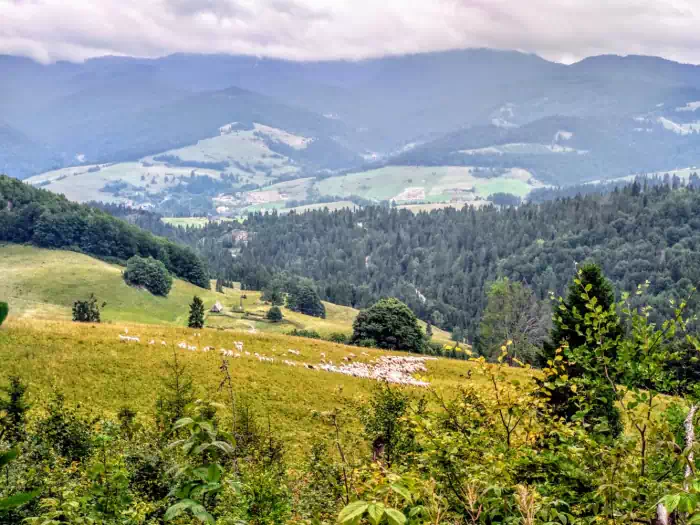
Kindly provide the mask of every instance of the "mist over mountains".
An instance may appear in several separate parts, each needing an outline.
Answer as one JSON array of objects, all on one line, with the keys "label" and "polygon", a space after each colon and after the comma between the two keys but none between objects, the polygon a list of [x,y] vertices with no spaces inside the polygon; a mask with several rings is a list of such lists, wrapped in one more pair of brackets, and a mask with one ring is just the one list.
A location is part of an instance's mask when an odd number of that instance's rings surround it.
[{"label": "mist over mountains", "polygon": [[478,166],[527,169],[538,179],[551,184],[566,184],[623,176],[639,172],[668,170],[700,164],[700,68],[653,57],[597,56],[569,65],[550,62],[536,56],[517,52],[472,49],[357,61],[296,62],[242,56],[177,54],[157,59],[106,57],[79,63],[59,62],[46,66],[25,58],[0,56],[0,171],[20,178],[71,165],[133,161],[218,135],[220,127],[234,122],[249,127],[256,123],[310,138],[314,145],[300,161],[300,176],[393,164],[436,166]]}]

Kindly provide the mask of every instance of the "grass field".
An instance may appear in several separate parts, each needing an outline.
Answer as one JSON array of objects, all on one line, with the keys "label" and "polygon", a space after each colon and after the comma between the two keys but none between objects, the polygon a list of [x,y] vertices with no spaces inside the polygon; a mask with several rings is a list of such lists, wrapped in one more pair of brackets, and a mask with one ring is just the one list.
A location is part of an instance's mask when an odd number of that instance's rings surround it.
[{"label": "grass field", "polygon": [[[307,447],[314,436],[329,432],[317,413],[364,402],[376,382],[305,368],[302,363],[319,363],[322,351],[330,361],[339,362],[351,352],[360,353],[358,349],[326,342],[274,334],[245,334],[209,329],[195,331],[181,327],[127,323],[91,325],[59,321],[45,321],[11,318],[0,330],[0,358],[4,364],[0,369],[0,385],[9,375],[18,374],[29,383],[32,401],[46,399],[55,389],[64,392],[68,402],[81,404],[97,414],[104,412],[112,416],[122,407],[129,406],[137,410],[142,418],[151,418],[160,382],[165,373],[163,362],[172,359],[174,351],[193,376],[200,396],[212,400],[224,400],[219,390],[221,357],[218,351],[201,352],[205,346],[233,348],[233,341],[241,341],[251,356],[229,361],[236,392],[242,392],[264,417],[269,415],[271,424],[286,437],[289,448]],[[428,362],[427,378],[437,390],[454,392],[458,386],[469,383],[487,388],[485,378],[468,373],[475,367],[463,361],[440,359]],[[141,343],[122,343],[117,337],[127,327],[129,335],[140,336]],[[177,349],[175,345],[182,341],[197,346],[200,351],[192,352]],[[275,358],[275,363],[260,362],[252,356],[255,352]],[[366,351],[372,359],[387,353],[371,349]],[[512,369],[513,376],[525,378],[528,372]],[[280,363],[282,359],[300,363],[295,368]],[[288,348],[301,352],[300,356],[288,354]],[[409,388],[419,396],[425,390]],[[153,338],[158,344],[148,345]]]},{"label": "grass field", "polygon": [[416,200],[431,202],[444,202],[459,197],[465,200],[483,199],[493,193],[506,192],[525,197],[531,190],[544,186],[528,172],[517,168],[497,177],[489,178],[478,176],[474,173],[473,168],[444,166],[431,167],[413,166],[388,166],[383,168],[328,178],[318,182],[315,186],[322,195],[343,196],[357,195],[365,198],[379,200],[395,199],[399,202],[411,201],[405,192],[410,189],[420,195]]},{"label": "grass field", "polygon": [[[202,228],[212,221],[206,217],[163,217],[161,222],[178,227],[189,227]],[[236,220],[232,218],[218,218],[212,222],[232,222]]]},{"label": "grass field", "polygon": [[[126,285],[122,277],[123,268],[75,252],[47,250],[23,245],[0,245],[0,299],[9,302],[11,309],[11,317],[22,319],[70,320],[72,303],[76,300],[86,298],[93,292],[100,303],[107,302],[102,311],[102,321],[109,323],[136,322],[143,323],[185,325],[192,296],[197,295],[203,299],[207,310],[218,300],[224,307],[224,314],[207,313],[207,324],[212,327],[231,330],[284,333],[297,329],[315,330],[325,337],[337,331],[349,335],[358,310],[325,302],[327,316],[324,320],[283,309],[285,321],[277,324],[266,322],[263,317],[270,306],[260,301],[261,292],[224,289],[224,294],[198,288],[177,278],[167,298],[154,296],[147,291]],[[449,333],[434,328],[434,341],[449,342]],[[241,305],[250,315],[247,319],[240,310]]]}]

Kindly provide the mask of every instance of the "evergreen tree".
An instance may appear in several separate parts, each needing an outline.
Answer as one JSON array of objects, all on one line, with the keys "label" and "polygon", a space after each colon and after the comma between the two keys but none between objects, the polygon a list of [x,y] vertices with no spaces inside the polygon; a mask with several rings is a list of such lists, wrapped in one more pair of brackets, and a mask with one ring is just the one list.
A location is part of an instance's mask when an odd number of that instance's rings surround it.
[{"label": "evergreen tree", "polygon": [[5,440],[12,444],[22,441],[25,434],[26,414],[30,407],[26,401],[26,395],[27,387],[18,376],[11,376],[9,386],[0,388],[1,391],[7,394],[7,399],[0,398],[0,414],[5,413],[0,418],[0,442]]},{"label": "evergreen tree", "polygon": [[427,322],[426,327],[426,337],[429,339],[431,339],[433,335],[433,333],[432,324],[429,322]]},{"label": "evergreen tree", "polygon": [[266,315],[266,317],[269,321],[274,322],[279,322],[283,320],[283,315],[279,307],[277,306],[272,306],[268,311]]},{"label": "evergreen tree", "polygon": [[294,283],[290,288],[287,298],[287,307],[291,310],[307,315],[322,318],[326,317],[325,307],[321,301],[320,297],[310,282],[303,281],[298,283]]},{"label": "evergreen tree", "polygon": [[188,321],[188,327],[193,328],[200,329],[204,327],[205,318],[204,305],[202,300],[198,296],[194,296],[191,304],[190,305],[190,311]]},{"label": "evergreen tree", "polygon": [[[555,359],[557,349],[565,342],[568,346],[567,353],[570,359],[565,373],[571,378],[581,377],[584,373],[584,369],[576,364],[576,351],[587,344],[586,331],[578,317],[586,315],[588,302],[583,293],[584,289],[604,312],[614,312],[615,298],[613,288],[598,265],[589,262],[579,269],[576,277],[569,286],[568,293],[562,304],[555,304],[553,308],[553,326],[549,341],[544,345],[543,358],[545,367]],[[603,386],[599,389],[597,396],[586,409],[588,418],[597,421],[605,421],[609,428],[609,433],[615,436],[619,435],[623,429],[619,411],[615,406],[615,398],[612,385],[607,386],[610,379],[615,380],[614,372],[600,367],[596,370],[595,366],[586,373],[599,377]],[[556,414],[570,420],[582,409],[573,399],[582,396],[584,392],[573,393],[569,386],[562,386],[551,390],[550,404]],[[624,332],[616,313],[608,319],[609,326],[606,336],[610,342],[611,358],[615,361],[617,342]],[[546,377],[544,381],[551,379]]]},{"label": "evergreen tree", "polygon": [[0,302],[0,327],[6,319],[9,313],[9,308],[8,303],[4,302]]}]

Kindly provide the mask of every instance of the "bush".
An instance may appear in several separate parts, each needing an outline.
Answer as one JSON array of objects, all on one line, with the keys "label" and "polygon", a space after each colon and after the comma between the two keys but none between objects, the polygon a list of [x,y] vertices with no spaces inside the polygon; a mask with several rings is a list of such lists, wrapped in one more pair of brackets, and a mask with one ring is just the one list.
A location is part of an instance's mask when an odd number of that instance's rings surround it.
[{"label": "bush", "polygon": [[374,340],[379,348],[394,350],[404,350],[414,352],[421,352],[424,341],[424,336],[418,324],[418,320],[408,306],[393,297],[379,301],[368,309],[361,311],[355,320],[353,326],[352,344],[356,344],[369,339]]},{"label": "bush", "polygon": [[65,406],[63,394],[56,394],[48,406],[48,413],[46,417],[38,422],[36,429],[36,436],[38,440],[52,448],[61,456],[71,461],[77,462],[83,460],[90,454],[92,446],[92,435],[90,426],[76,411]]},{"label": "bush", "polygon": [[279,307],[277,306],[272,306],[268,311],[266,315],[266,317],[269,321],[274,322],[279,322],[283,320],[283,315]]},{"label": "bush", "polygon": [[313,330],[301,329],[295,329],[290,332],[289,336],[290,335],[300,337],[304,337],[314,339],[321,339],[321,335],[317,331]]},{"label": "bush", "polygon": [[142,286],[155,295],[163,296],[167,296],[172,286],[172,277],[163,263],[150,257],[144,258],[138,256],[134,256],[127,261],[127,266],[124,274],[124,278],[127,284],[134,286]]},{"label": "bush", "polygon": [[6,319],[8,315],[9,311],[9,307],[7,303],[5,302],[0,302],[0,327]]},{"label": "bush", "polygon": [[[92,293],[87,301],[78,300],[74,302],[72,310],[72,318],[74,322],[79,322],[98,323],[101,321],[100,312],[100,308],[95,297]],[[107,303],[102,303],[103,308]]]},{"label": "bush", "polygon": [[336,332],[329,335],[328,340],[335,343],[343,344],[347,344],[348,340],[348,336],[346,334],[338,332]]}]

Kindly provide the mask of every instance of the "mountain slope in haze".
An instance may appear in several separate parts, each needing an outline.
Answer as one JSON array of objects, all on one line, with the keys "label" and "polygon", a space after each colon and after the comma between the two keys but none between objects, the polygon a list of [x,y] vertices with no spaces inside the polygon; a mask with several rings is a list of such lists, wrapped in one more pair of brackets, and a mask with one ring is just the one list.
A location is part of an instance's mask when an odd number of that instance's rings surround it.
[{"label": "mountain slope in haze", "polygon": [[[640,169],[676,168],[675,162],[700,163],[695,146],[700,123],[695,104],[700,101],[700,68],[651,57],[595,57],[567,66],[518,52],[471,49],[355,61],[300,62],[237,56],[177,55],[156,59],[109,57],[89,60],[81,64],[60,63],[45,65],[14,57],[0,57],[0,76],[9,80],[0,87],[0,118],[29,139],[59,152],[65,165],[86,162],[129,161],[212,137],[220,126],[233,122],[255,122],[316,138],[313,168],[336,169],[358,167],[360,156],[390,164],[396,151],[427,143],[465,129],[491,126],[508,130],[556,117],[582,118],[593,135],[599,129],[598,143],[608,148],[589,157],[573,158],[571,164],[551,157],[542,166],[535,162],[536,176],[561,183],[578,182],[583,172],[602,178]],[[21,177],[33,172],[20,159],[7,164],[10,174]],[[638,133],[653,133],[653,140],[635,138],[629,126]],[[611,132],[608,119],[620,122]],[[591,157],[596,161],[579,169]],[[639,157],[636,165],[626,159]],[[449,165],[460,163],[448,158]],[[516,167],[530,168],[533,163]],[[618,162],[608,165],[618,155]]]}]

